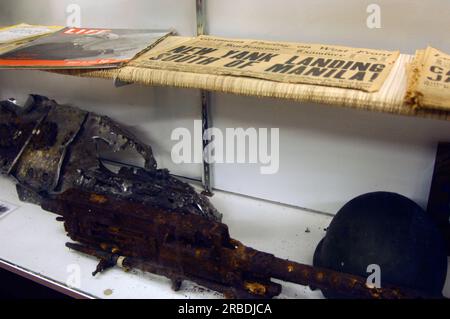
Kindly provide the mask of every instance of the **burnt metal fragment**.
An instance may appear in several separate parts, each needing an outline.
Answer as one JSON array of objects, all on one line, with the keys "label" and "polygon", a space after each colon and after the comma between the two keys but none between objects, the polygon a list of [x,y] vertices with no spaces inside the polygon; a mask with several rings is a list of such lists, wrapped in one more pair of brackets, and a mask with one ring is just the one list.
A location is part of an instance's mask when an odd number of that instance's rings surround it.
[{"label": "burnt metal fragment", "polygon": [[8,100],[0,102],[0,172],[3,174],[9,174],[17,161],[30,142],[31,139],[36,131],[34,130],[41,124],[50,108],[50,106],[45,103],[28,103],[25,107],[20,107]]},{"label": "burnt metal fragment", "polygon": [[[26,107],[21,107],[10,101],[0,101],[0,172],[15,179],[17,183],[17,190],[21,200],[39,204],[48,196],[61,193],[70,188],[77,187],[99,193],[114,194],[123,198],[187,214],[197,214],[207,218],[220,220],[221,216],[205,196],[199,195],[190,185],[171,176],[167,170],[158,169],[151,147],[143,143],[132,134],[108,117],[85,111],[69,106],[63,106],[43,96],[31,95]],[[103,163],[99,153],[100,144],[115,153],[130,150],[135,151],[144,161],[144,168],[130,168],[123,166],[117,174],[109,170]]]}]

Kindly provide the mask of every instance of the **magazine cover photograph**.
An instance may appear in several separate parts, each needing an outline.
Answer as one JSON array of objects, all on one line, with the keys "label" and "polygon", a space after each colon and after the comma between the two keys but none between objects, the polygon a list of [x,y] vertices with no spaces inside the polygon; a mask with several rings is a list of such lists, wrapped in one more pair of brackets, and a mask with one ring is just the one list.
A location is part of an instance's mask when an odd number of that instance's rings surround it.
[{"label": "magazine cover photograph", "polygon": [[[95,67],[100,65],[104,68],[109,67],[114,67],[128,61],[141,52],[148,49],[170,33],[166,31],[115,29],[95,29],[73,28],[68,27],[54,33],[28,43],[0,55],[0,67],[16,67],[53,68]],[[2,32],[0,29],[0,36]]]}]

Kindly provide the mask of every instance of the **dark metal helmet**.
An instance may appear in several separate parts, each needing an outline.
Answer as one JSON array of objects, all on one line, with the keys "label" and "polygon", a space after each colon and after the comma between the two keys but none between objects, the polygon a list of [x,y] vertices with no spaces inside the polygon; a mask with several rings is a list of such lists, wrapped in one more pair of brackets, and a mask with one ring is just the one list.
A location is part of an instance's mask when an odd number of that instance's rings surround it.
[{"label": "dark metal helmet", "polygon": [[[381,288],[384,282],[423,291],[432,294],[441,295],[445,281],[447,270],[447,258],[443,238],[433,222],[419,205],[402,195],[386,192],[375,192],[359,196],[352,200],[342,207],[333,219],[325,236],[316,248],[314,259],[314,266],[333,269],[342,272],[367,277],[371,274],[367,272],[369,265],[378,265],[380,270]],[[327,298],[339,298],[343,297],[329,291],[322,291]]]}]

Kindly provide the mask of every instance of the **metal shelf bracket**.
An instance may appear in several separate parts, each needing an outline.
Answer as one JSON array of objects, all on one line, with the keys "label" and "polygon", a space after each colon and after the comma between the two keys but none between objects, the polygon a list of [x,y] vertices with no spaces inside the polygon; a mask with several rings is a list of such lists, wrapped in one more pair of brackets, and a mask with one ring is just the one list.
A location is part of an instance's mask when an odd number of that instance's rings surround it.
[{"label": "metal shelf bracket", "polygon": [[[202,139],[203,151],[206,147],[208,141],[204,139],[205,133],[211,126],[212,119],[210,113],[210,103],[211,99],[210,92],[205,90],[201,90],[200,93],[201,97],[202,133]],[[208,196],[212,196],[212,176],[210,163],[207,158],[204,157],[208,155],[206,155],[204,151],[202,155],[203,161],[202,182],[204,190],[202,193]],[[206,34],[206,29],[205,4],[206,0],[196,0],[196,9],[197,31],[197,36]]]}]

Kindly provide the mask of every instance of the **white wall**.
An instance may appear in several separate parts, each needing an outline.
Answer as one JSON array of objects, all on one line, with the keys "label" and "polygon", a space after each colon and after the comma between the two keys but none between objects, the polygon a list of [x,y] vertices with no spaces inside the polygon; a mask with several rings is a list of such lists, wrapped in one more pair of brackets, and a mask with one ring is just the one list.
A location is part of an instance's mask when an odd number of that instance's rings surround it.
[{"label": "white wall", "polygon": [[[433,165],[436,142],[450,137],[450,123],[433,120],[418,119],[300,103],[217,94],[213,94],[214,125],[220,127],[280,127],[280,172],[275,175],[259,175],[259,165],[216,165],[214,171],[215,187],[293,205],[334,213],[345,202],[358,194],[375,190],[387,190],[399,192],[416,200],[422,205],[426,204]],[[208,29],[211,34],[235,37],[330,43],[374,48],[395,49],[408,53],[430,44],[450,52],[448,39],[450,4],[449,0],[404,0],[400,1],[384,0],[373,1],[357,0],[282,0],[278,1],[260,0],[208,0]],[[170,168],[174,173],[200,178],[202,168],[197,164],[174,165],[170,159],[170,133],[174,127],[182,126],[191,128],[193,119],[199,118],[198,91],[141,87],[136,85],[115,89],[110,81],[72,78],[35,71],[0,71],[0,98],[24,95],[31,92],[49,95],[62,103],[68,103],[109,115],[137,129],[152,144],[161,166]],[[10,24],[22,22],[48,24],[65,24],[65,6],[69,3],[81,4],[83,25],[97,27],[164,28],[174,26],[181,35],[193,35],[195,31],[195,0],[141,0],[129,1],[109,0],[87,1],[35,0],[0,0],[0,24]],[[369,29],[366,25],[366,8],[371,2],[381,6],[382,29]]]},{"label": "white wall", "polygon": [[281,101],[270,99],[247,98],[228,95],[216,95],[214,101],[214,125],[223,129],[232,125],[238,127],[280,127],[280,169],[277,175],[259,175],[259,165],[242,165],[216,164],[215,183],[219,188],[294,205],[333,213],[347,201],[356,196],[366,192],[382,190],[401,193],[414,199],[424,206],[428,195],[433,170],[436,141],[450,139],[450,123],[446,122],[389,115],[349,109]]},{"label": "white wall", "polygon": [[[379,49],[400,50],[405,53],[413,54],[417,48],[421,48],[429,44],[450,52],[450,43],[448,39],[450,8],[450,2],[446,0],[299,0],[206,0],[208,4],[209,32],[216,35],[235,37],[335,44]],[[381,10],[381,29],[368,29],[366,22],[369,15],[366,11],[369,4],[378,4]]]},{"label": "white wall", "polygon": [[193,35],[196,29],[195,14],[195,1],[184,0],[74,0],[1,0],[0,25],[5,24],[12,24],[22,22],[33,24],[60,25],[65,25],[66,21],[66,9],[69,4],[78,4],[82,11],[81,22],[83,26],[90,27],[135,28],[175,28],[180,35]]}]

